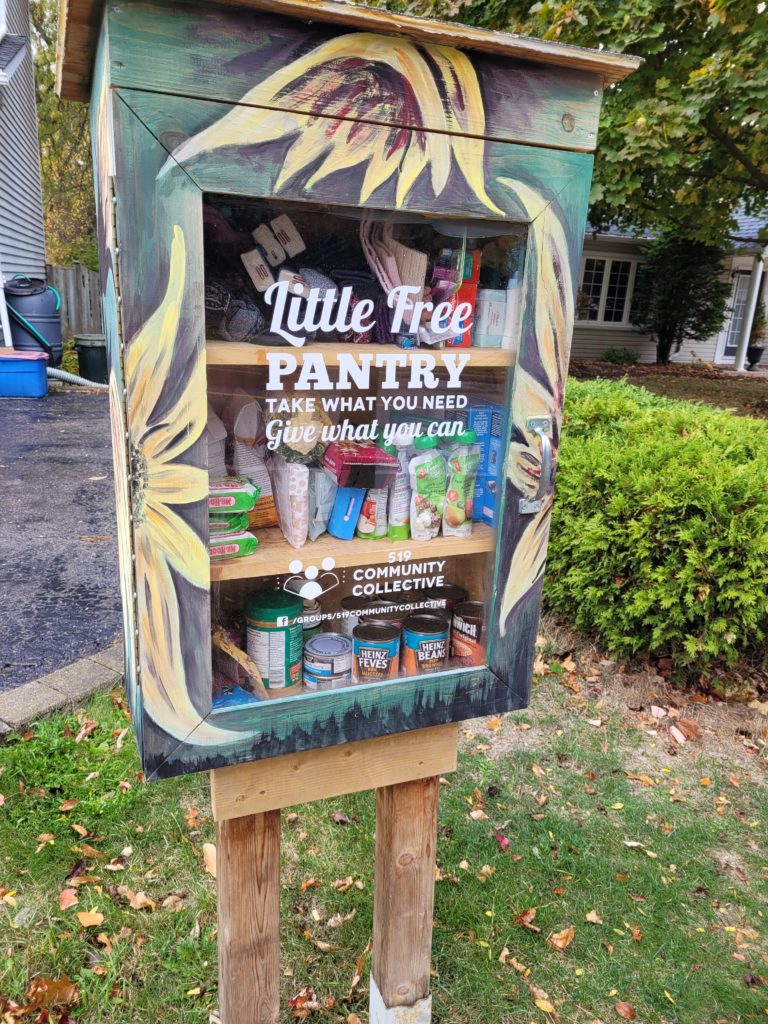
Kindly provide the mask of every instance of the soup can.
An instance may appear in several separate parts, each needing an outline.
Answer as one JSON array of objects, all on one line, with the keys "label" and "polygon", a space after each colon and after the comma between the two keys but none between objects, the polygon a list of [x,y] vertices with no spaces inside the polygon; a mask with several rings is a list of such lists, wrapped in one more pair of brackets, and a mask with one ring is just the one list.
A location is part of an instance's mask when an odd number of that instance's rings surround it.
[{"label": "soup can", "polygon": [[300,685],[302,681],[302,653],[303,639],[300,619],[303,611],[303,599],[281,591],[255,591],[247,597],[245,605],[247,652],[258,668],[266,689],[284,689]]},{"label": "soup can", "polygon": [[349,685],[351,681],[352,657],[353,645],[351,640],[344,635],[331,633],[322,633],[308,639],[304,646],[304,656],[303,667],[305,687],[312,690],[327,689]]},{"label": "soup can", "polygon": [[359,624],[393,625],[400,629],[409,612],[400,610],[399,606],[392,602],[384,601],[379,601],[371,605],[371,610],[360,611]]},{"label": "soup can", "polygon": [[426,588],[417,592],[421,596],[427,599],[432,607],[444,608],[448,610],[449,616],[456,604],[467,601],[468,597],[468,593],[466,589],[457,585],[447,584]]},{"label": "soup can", "polygon": [[484,628],[485,608],[483,603],[478,601],[465,601],[454,606],[451,630],[451,656],[463,667],[483,665],[486,659]]},{"label": "soup can", "polygon": [[355,682],[362,683],[376,682],[397,677],[400,646],[400,628],[390,624],[361,624],[354,627],[353,636],[353,674]]},{"label": "soup can", "polygon": [[449,624],[446,616],[438,610],[434,614],[430,612],[422,612],[411,615],[404,621],[401,666],[403,672],[409,676],[440,671],[446,667],[449,643]]},{"label": "soup can", "polygon": [[379,617],[374,613],[381,613],[394,606],[392,602],[385,599],[367,596],[361,597],[349,596],[342,599],[341,608],[344,614],[341,620],[340,631],[345,635],[351,638],[355,627],[365,619],[369,620]]}]

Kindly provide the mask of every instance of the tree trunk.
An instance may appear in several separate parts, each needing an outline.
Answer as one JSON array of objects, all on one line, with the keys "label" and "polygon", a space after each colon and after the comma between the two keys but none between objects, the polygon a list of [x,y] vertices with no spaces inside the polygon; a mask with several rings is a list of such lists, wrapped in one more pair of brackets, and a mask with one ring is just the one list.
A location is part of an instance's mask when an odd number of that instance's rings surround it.
[{"label": "tree trunk", "polygon": [[674,341],[674,333],[662,333],[660,332],[657,337],[656,362],[659,365],[668,365],[670,361],[670,357]]}]

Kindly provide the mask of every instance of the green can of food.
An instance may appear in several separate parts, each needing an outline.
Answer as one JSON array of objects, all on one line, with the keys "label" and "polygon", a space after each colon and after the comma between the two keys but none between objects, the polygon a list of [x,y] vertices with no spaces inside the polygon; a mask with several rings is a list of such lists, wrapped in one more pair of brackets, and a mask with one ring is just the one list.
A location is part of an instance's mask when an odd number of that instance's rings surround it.
[{"label": "green can of food", "polygon": [[304,609],[303,599],[283,591],[256,591],[249,595],[245,603],[245,612],[247,631],[247,652],[258,668],[266,688],[276,690],[300,686],[302,681],[303,632],[301,619]]}]

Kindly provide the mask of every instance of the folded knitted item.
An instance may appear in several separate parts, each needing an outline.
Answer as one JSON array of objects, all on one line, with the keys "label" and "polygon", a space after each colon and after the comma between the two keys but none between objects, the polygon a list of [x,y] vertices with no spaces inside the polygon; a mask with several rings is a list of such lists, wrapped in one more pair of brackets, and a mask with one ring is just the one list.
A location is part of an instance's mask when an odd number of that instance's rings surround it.
[{"label": "folded knitted item", "polygon": [[226,340],[255,342],[266,327],[266,320],[260,309],[253,302],[239,298],[232,298],[225,311],[221,323],[221,331]]},{"label": "folded knitted item", "polygon": [[231,293],[227,285],[220,281],[213,280],[206,283],[204,297],[205,308],[207,312],[221,313],[225,312],[231,300]]}]

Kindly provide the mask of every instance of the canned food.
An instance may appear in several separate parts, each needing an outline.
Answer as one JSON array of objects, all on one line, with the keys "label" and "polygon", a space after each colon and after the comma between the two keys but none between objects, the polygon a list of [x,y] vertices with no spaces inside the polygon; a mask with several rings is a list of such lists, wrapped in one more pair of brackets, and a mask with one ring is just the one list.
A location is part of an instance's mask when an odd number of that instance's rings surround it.
[{"label": "canned food", "polygon": [[400,630],[409,612],[403,611],[394,603],[385,601],[378,601],[372,607],[370,611],[365,610],[360,612],[359,619],[359,624],[394,625]]},{"label": "canned food", "polygon": [[374,597],[361,597],[349,596],[342,599],[341,608],[345,614],[341,621],[340,629],[343,634],[351,638],[355,627],[360,624],[367,613],[373,614],[385,610],[393,604],[389,601]]},{"label": "canned food", "polygon": [[265,686],[269,689],[285,689],[302,683],[302,628],[299,620],[303,610],[302,599],[282,591],[256,591],[247,598],[245,605],[245,613],[247,629],[247,652],[258,668]]},{"label": "canned food", "polygon": [[354,627],[353,636],[353,673],[355,682],[366,683],[389,679],[397,677],[400,645],[400,631],[398,627],[390,624],[377,625],[373,624],[361,624]]},{"label": "canned food", "polygon": [[484,665],[486,658],[484,630],[484,620],[485,612],[484,603],[477,601],[466,601],[455,605],[453,612],[451,635],[451,657],[457,660],[458,664],[464,666]]},{"label": "canned food", "polygon": [[304,599],[304,608],[301,621],[303,632],[303,639],[305,644],[312,637],[322,632],[322,610],[319,601]]},{"label": "canned food", "polygon": [[447,618],[438,610],[435,614],[426,612],[410,615],[405,621],[403,628],[402,669],[405,674],[410,676],[444,670],[448,656],[449,625]]},{"label": "canned food", "polygon": [[331,689],[337,686],[343,686],[351,684],[352,655],[353,645],[349,638],[340,634],[322,633],[308,639],[304,647],[304,685],[309,689]]},{"label": "canned food", "polygon": [[432,604],[442,608],[446,608],[450,612],[456,604],[467,601],[468,595],[467,590],[457,585],[447,584],[426,588],[417,592],[429,600]]}]

